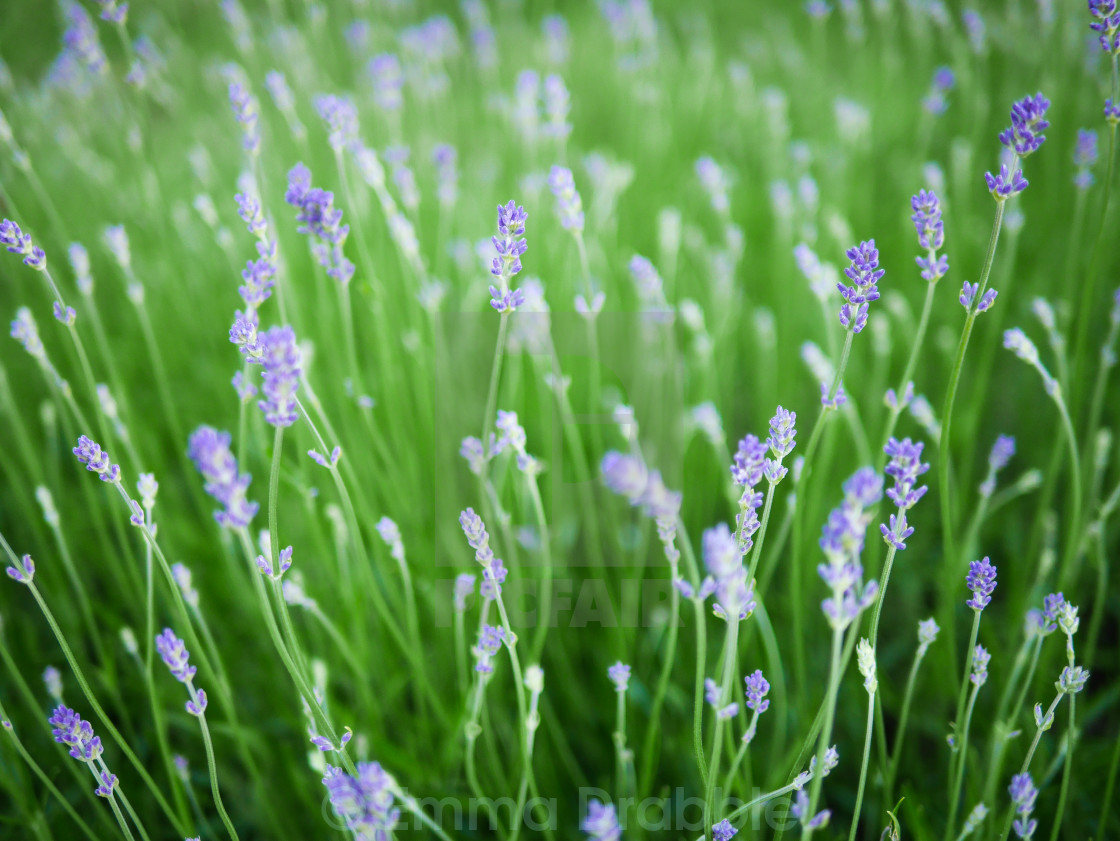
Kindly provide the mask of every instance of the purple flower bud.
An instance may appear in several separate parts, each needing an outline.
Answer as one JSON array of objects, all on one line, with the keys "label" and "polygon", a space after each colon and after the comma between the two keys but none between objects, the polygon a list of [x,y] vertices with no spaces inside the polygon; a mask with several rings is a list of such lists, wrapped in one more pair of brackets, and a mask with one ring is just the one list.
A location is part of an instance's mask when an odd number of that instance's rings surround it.
[{"label": "purple flower bud", "polygon": [[1022,158],[1037,150],[1045,140],[1045,136],[1040,133],[1051,125],[1044,118],[1050,103],[1040,92],[1033,96],[1028,96],[1014,103],[1011,109],[1011,126],[999,135],[1000,142],[1005,146],[1014,150],[1017,155]]},{"label": "purple flower bud", "polygon": [[38,271],[44,271],[46,267],[46,255],[42,249],[34,245],[29,234],[23,233],[18,224],[6,218],[0,224],[0,244],[4,245],[9,252],[23,256],[24,264]]},{"label": "purple flower bud", "polygon": [[920,246],[927,250],[938,250],[943,246],[944,238],[944,231],[939,199],[932,190],[928,191],[923,189],[911,198],[911,205],[913,212],[911,219],[916,229]]},{"label": "purple flower bud", "polygon": [[915,487],[920,476],[929,470],[930,464],[921,462],[921,456],[924,446],[922,442],[913,443],[908,437],[901,442],[892,437],[888,442],[884,449],[889,458],[885,473],[895,479],[895,486],[887,491],[887,496],[901,509],[906,510],[913,507],[928,490],[928,486]]},{"label": "purple flower bud", "polygon": [[475,670],[480,673],[488,675],[493,672],[493,660],[506,636],[503,628],[483,624],[480,630],[477,645],[471,650],[477,660]]},{"label": "purple flower bud", "polygon": [[6,573],[17,582],[22,584],[29,585],[33,581],[35,570],[35,566],[34,562],[30,556],[25,554],[12,566],[6,567]]},{"label": "purple flower bud", "polygon": [[852,264],[843,272],[852,284],[850,287],[838,282],[837,287],[845,301],[840,312],[840,323],[857,334],[866,326],[868,304],[880,297],[876,284],[886,272],[879,268],[879,254],[873,238],[847,250],[846,255]]},{"label": "purple flower bud", "polygon": [[565,167],[553,166],[550,172],[548,180],[550,189],[557,201],[557,211],[562,227],[577,233],[582,233],[584,226],[584,215],[580,196],[575,186],[571,170]]},{"label": "purple flower bud", "polygon": [[729,820],[725,819],[712,826],[712,836],[715,841],[729,841],[736,834],[738,830],[730,824]]},{"label": "purple flower bud", "polygon": [[971,673],[969,679],[975,686],[980,687],[986,682],[988,675],[988,667],[991,657],[990,653],[981,645],[976,645],[973,653]]},{"label": "purple flower bud", "polygon": [[987,311],[993,306],[998,294],[997,289],[989,288],[984,294],[977,305],[977,312],[982,313]]},{"label": "purple flower bud", "polygon": [[989,558],[985,557],[980,560],[971,562],[966,584],[974,596],[965,603],[971,608],[977,611],[981,611],[990,603],[992,594],[996,587],[997,568],[989,562]]},{"label": "purple flower bud", "polygon": [[352,101],[347,98],[328,94],[315,97],[314,105],[319,116],[327,125],[329,132],[329,142],[333,150],[337,153],[349,148],[358,141],[359,131],[358,112]]},{"label": "purple flower bud", "polygon": [[1021,169],[1015,169],[1013,173],[1009,173],[1007,165],[1001,164],[999,175],[993,176],[991,172],[986,172],[984,177],[989,191],[997,201],[1003,201],[1022,192],[1029,186],[1029,182],[1023,177]]},{"label": "purple flower bud", "polygon": [[1114,125],[1120,122],[1120,102],[1115,103],[1110,99],[1106,99],[1103,111],[1104,117],[1107,122]]},{"label": "purple flower bud", "polygon": [[605,805],[593,798],[589,800],[587,813],[580,826],[581,830],[587,834],[590,841],[621,841],[621,830],[614,805],[610,804]]},{"label": "purple flower bud", "polygon": [[70,756],[84,762],[94,762],[102,756],[103,748],[100,738],[95,735],[91,724],[83,719],[73,710],[60,704],[48,719],[48,723],[52,726],[52,734],[56,742],[70,747]]},{"label": "purple flower bud", "polygon": [[89,471],[97,473],[103,482],[117,483],[120,478],[120,469],[118,465],[112,464],[109,455],[103,451],[100,446],[83,434],[78,440],[77,445],[72,451],[80,463],[85,464]]},{"label": "purple flower bud", "polygon": [[198,670],[189,664],[189,655],[182,640],[176,636],[171,628],[166,628],[155,638],[156,648],[162,659],[176,679],[184,683],[190,683]]},{"label": "purple flower bud", "polygon": [[1120,17],[1115,0],[1089,0],[1088,5],[1089,11],[1093,19],[1090,23],[1090,29],[1098,34],[1098,40],[1104,52],[1114,54],[1120,52]]},{"label": "purple flower bud", "polygon": [[1018,817],[1012,826],[1020,839],[1029,839],[1033,834],[1037,826],[1037,821],[1030,818],[1034,808],[1038,792],[1029,773],[1014,775],[1008,790]]},{"label": "purple flower bud", "polygon": [[85,66],[96,74],[104,73],[108,66],[107,58],[100,44],[96,28],[88,14],[80,4],[75,2],[67,5],[65,11],[68,27],[63,34],[63,41],[67,51],[76,57]]},{"label": "purple flower bud", "polygon": [[118,784],[118,780],[117,776],[106,771],[102,771],[99,775],[100,785],[94,790],[97,796],[108,798],[113,796],[113,792]]},{"label": "purple flower bud", "polygon": [[301,357],[294,331],[288,326],[271,328],[261,336],[263,347],[262,357],[263,399],[258,404],[264,413],[267,422],[277,427],[285,427],[294,424],[298,417],[296,406],[296,395],[301,374]]},{"label": "purple flower bud", "polygon": [[763,698],[769,693],[770,683],[765,679],[761,670],[757,670],[750,675],[744,678],[745,685],[746,703],[747,708],[759,714],[763,713],[768,709],[770,701]]},{"label": "purple flower bud", "polygon": [[627,690],[631,674],[631,666],[618,661],[608,668],[608,677],[615,686],[616,692],[623,693]]},{"label": "purple flower bud", "polygon": [[245,498],[252,476],[239,473],[237,461],[230,450],[230,435],[208,426],[201,426],[192,433],[189,440],[188,455],[205,480],[205,491],[223,505],[225,510],[215,511],[215,519],[223,526],[236,529],[247,527],[259,509],[259,505]]},{"label": "purple flower bud", "polygon": [[372,82],[374,91],[374,100],[378,107],[387,111],[398,111],[403,105],[404,72],[398,57],[390,52],[372,56],[365,68]]},{"label": "purple flower bud", "polygon": [[354,266],[344,255],[343,248],[349,232],[349,225],[342,224],[343,211],[334,206],[334,194],[311,185],[311,171],[300,162],[289,171],[288,189],[285,194],[285,202],[298,209],[297,220],[300,224],[298,231],[312,238],[312,251],[317,261],[326,271],[327,275],[345,285],[353,278]]}]

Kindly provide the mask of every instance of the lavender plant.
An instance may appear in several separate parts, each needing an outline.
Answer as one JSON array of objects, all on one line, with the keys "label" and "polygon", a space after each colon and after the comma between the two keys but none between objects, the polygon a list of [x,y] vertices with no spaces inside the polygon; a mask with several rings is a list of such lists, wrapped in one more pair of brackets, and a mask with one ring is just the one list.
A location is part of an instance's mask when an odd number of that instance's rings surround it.
[{"label": "lavender plant", "polygon": [[1113,196],[1120,104],[1120,12],[1115,1],[956,6],[937,2],[695,5],[609,0],[539,10],[532,4],[228,0],[184,14],[172,4],[63,1],[55,25],[35,4],[9,4],[0,33],[0,292],[14,340],[0,356],[0,579],[0,831],[15,838],[275,838],[602,839],[781,837],[1104,838],[1120,831],[1112,801],[1120,768],[1115,661],[1116,364],[1120,325]]}]

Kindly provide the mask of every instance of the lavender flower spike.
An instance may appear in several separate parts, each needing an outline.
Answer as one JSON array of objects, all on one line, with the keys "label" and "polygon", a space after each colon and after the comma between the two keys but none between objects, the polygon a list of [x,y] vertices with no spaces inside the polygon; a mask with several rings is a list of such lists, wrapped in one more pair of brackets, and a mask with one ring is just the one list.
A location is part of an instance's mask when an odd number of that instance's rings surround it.
[{"label": "lavender flower spike", "polygon": [[548,177],[548,182],[550,189],[557,201],[557,211],[562,227],[576,234],[582,233],[584,226],[584,216],[580,194],[576,189],[573,176],[571,170],[565,167],[553,166]]},{"label": "lavender flower spike", "polygon": [[925,280],[934,283],[946,274],[949,268],[947,255],[938,256],[937,252],[944,244],[944,230],[939,200],[935,192],[922,189],[910,199],[913,212],[911,219],[915,226],[918,235],[919,245],[927,251],[927,256],[915,258],[918,266],[922,269],[921,275]]},{"label": "lavender flower spike", "polygon": [[191,698],[186,704],[187,711],[198,718],[204,713],[207,703],[205,691],[194,687],[193,682],[197,669],[189,663],[189,654],[182,639],[178,638],[170,628],[166,628],[155,639],[156,649],[174,677],[188,687]]},{"label": "lavender flower spike", "polygon": [[969,679],[975,686],[980,687],[985,683],[988,677],[988,668],[991,658],[990,654],[982,645],[977,645],[973,653],[971,674]]},{"label": "lavender flower spike", "polygon": [[267,422],[279,428],[293,425],[298,418],[296,407],[296,398],[301,372],[301,357],[294,331],[288,326],[271,328],[261,336],[263,347],[262,360],[263,394],[265,399],[258,404],[264,413]]},{"label": "lavender flower spike", "polygon": [[1098,39],[1103,51],[1112,54],[1120,54],[1120,14],[1116,0],[1088,0],[1088,9],[1093,19],[1090,23],[1090,29],[1098,34]]},{"label": "lavender flower spike", "polygon": [[357,776],[353,778],[340,768],[328,765],[322,781],[328,792],[328,797],[336,815],[356,839],[385,839],[393,837],[393,831],[399,821],[400,809],[394,806],[394,793],[395,783],[378,762],[362,762],[357,765]]},{"label": "lavender flower spike", "polygon": [[837,283],[837,287],[845,301],[840,310],[840,324],[855,333],[861,332],[866,324],[868,304],[880,297],[876,284],[886,272],[879,268],[879,254],[873,238],[847,250],[846,255],[852,264],[843,271],[852,284],[848,286],[843,283]]},{"label": "lavender flower spike", "polygon": [[522,268],[520,257],[527,249],[527,243],[524,237],[527,213],[511,199],[506,206],[498,205],[498,235],[492,238],[492,243],[497,254],[492,261],[491,274],[498,279],[498,286],[490,286],[491,298],[491,306],[500,313],[506,313],[514,310],[524,302],[524,294],[519,290],[511,290],[510,281]]},{"label": "lavender flower spike", "polygon": [[617,692],[626,692],[629,682],[631,674],[631,667],[619,661],[608,668],[608,677],[614,685]]},{"label": "lavender flower spike", "polygon": [[22,256],[24,264],[38,271],[46,271],[46,256],[42,249],[34,245],[30,235],[23,232],[18,224],[6,218],[0,224],[0,244],[6,247],[9,252]]},{"label": "lavender flower spike", "polygon": [[1050,103],[1040,92],[1033,96],[1028,96],[1014,103],[1011,110],[1011,126],[999,135],[999,139],[1002,144],[1015,152],[1021,159],[1038,150],[1046,138],[1040,133],[1051,125],[1044,118]]},{"label": "lavender flower spike", "polygon": [[621,829],[619,825],[616,811],[613,804],[603,804],[597,800],[591,799],[588,804],[587,814],[581,823],[581,829],[588,835],[589,841],[621,841]]},{"label": "lavender flower spike", "polygon": [[1009,791],[1017,817],[1012,826],[1016,835],[1021,839],[1030,839],[1037,828],[1037,820],[1030,817],[1035,805],[1038,792],[1029,773],[1022,773],[1014,776],[1009,787]]},{"label": "lavender flower spike", "polygon": [[996,587],[997,568],[989,562],[989,557],[984,557],[983,559],[971,562],[966,581],[967,586],[974,596],[966,602],[967,606],[977,611],[981,611],[990,603],[992,594]]},{"label": "lavender flower spike", "polygon": [[726,819],[712,826],[712,836],[715,841],[729,841],[739,831]]},{"label": "lavender flower spike", "polygon": [[215,518],[221,526],[237,529],[247,527],[260,508],[258,503],[249,501],[246,496],[251,479],[251,475],[239,473],[237,462],[230,449],[231,435],[208,426],[201,426],[192,433],[189,440],[188,455],[205,480],[205,491],[224,506],[223,510],[215,511]]},{"label": "lavender flower spike", "polygon": [[110,773],[101,759],[103,748],[100,738],[95,735],[91,724],[83,719],[72,709],[60,704],[48,719],[55,741],[68,746],[70,756],[86,764],[98,779],[100,785],[94,790],[99,797],[111,798],[118,784],[118,778]]},{"label": "lavender flower spike", "polygon": [[83,434],[78,440],[77,445],[72,451],[81,464],[85,464],[88,470],[97,474],[104,482],[117,483],[120,479],[120,465],[112,464],[109,455],[103,451],[99,445]]}]

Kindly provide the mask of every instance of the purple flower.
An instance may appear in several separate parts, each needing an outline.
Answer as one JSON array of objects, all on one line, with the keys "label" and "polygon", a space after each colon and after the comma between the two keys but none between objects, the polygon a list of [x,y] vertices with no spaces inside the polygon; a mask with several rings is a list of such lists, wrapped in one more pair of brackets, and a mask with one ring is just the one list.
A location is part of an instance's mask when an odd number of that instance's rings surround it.
[{"label": "purple flower", "polygon": [[319,116],[327,125],[329,132],[329,142],[333,150],[338,153],[352,146],[358,140],[359,128],[357,109],[349,98],[327,94],[315,97],[314,105]]},{"label": "purple flower", "polygon": [[[741,620],[747,618],[756,606],[752,583],[747,580],[747,571],[743,563],[744,545],[749,548],[750,543],[740,544],[725,523],[720,523],[716,527],[706,530],[702,537],[703,562],[715,585],[716,605],[714,609],[715,614],[724,620],[734,617]],[[744,534],[745,541],[750,539]]]},{"label": "purple flower", "polygon": [[97,796],[108,798],[113,796],[113,791],[118,785],[118,780],[117,776],[106,771],[102,771],[99,775],[100,785],[94,790]]},{"label": "purple flower", "polygon": [[400,810],[394,806],[393,780],[377,762],[364,762],[357,765],[357,777],[351,777],[340,768],[328,765],[322,781],[327,790],[332,808],[345,827],[360,839],[386,839],[392,837],[394,828],[399,820]]},{"label": "purple flower", "polygon": [[1055,685],[1060,693],[1072,695],[1081,692],[1090,675],[1082,666],[1065,666],[1058,681]]},{"label": "purple flower", "polygon": [[117,0],[95,0],[101,9],[99,17],[104,21],[116,24],[123,24],[127,16],[129,5],[127,2],[117,4]]},{"label": "purple flower", "polygon": [[548,180],[549,187],[557,202],[557,211],[562,227],[580,234],[584,228],[584,217],[581,198],[575,186],[571,170],[565,167],[553,166],[550,172]]},{"label": "purple flower", "polygon": [[97,31],[89,15],[82,6],[75,2],[67,5],[64,12],[69,26],[63,33],[63,42],[68,52],[77,57],[80,62],[94,72],[99,74],[105,71],[108,65],[107,59],[99,41]]},{"label": "purple flower", "polygon": [[542,135],[556,139],[563,142],[571,135],[572,126],[568,119],[570,111],[570,94],[560,75],[550,74],[545,78],[543,88],[543,104],[547,122],[542,128]]},{"label": "purple flower", "polygon": [[936,639],[940,629],[933,617],[920,621],[918,627],[918,637],[919,641],[918,656],[924,656],[929,647]]},{"label": "purple flower", "polygon": [[248,308],[244,313],[239,310],[235,312],[235,319],[229,331],[229,341],[236,345],[248,363],[260,363],[265,348],[258,333],[259,319],[255,309]]},{"label": "purple flower", "polygon": [[189,440],[188,455],[205,480],[205,491],[224,506],[224,510],[215,511],[214,517],[220,525],[235,529],[247,527],[259,509],[258,503],[247,500],[246,495],[251,479],[251,475],[238,473],[238,464],[230,449],[231,435],[208,426],[201,426],[192,433]]},{"label": "purple flower", "polygon": [[731,475],[735,484],[741,487],[753,489],[763,479],[768,443],[761,441],[752,434],[748,434],[739,442],[731,468]]},{"label": "purple flower", "polygon": [[612,450],[607,452],[602,461],[602,472],[605,484],[615,493],[626,497],[632,505],[638,502],[646,488],[648,476],[645,465],[638,457],[624,454]]},{"label": "purple flower", "polygon": [[973,654],[970,680],[975,686],[980,687],[986,682],[988,675],[988,667],[991,657],[990,653],[981,645],[976,645]]},{"label": "purple flower", "polygon": [[390,52],[373,56],[366,65],[366,70],[372,81],[374,92],[374,102],[382,109],[388,111],[398,111],[403,105],[404,72],[398,57]]},{"label": "purple flower", "polygon": [[457,149],[449,144],[439,144],[432,150],[432,160],[435,165],[437,174],[437,195],[441,205],[447,207],[453,206],[458,196]]},{"label": "purple flower", "polygon": [[480,631],[477,645],[472,650],[477,662],[475,668],[477,672],[487,675],[493,673],[493,658],[497,653],[502,643],[505,639],[505,632],[503,628],[483,624]]},{"label": "purple flower", "polygon": [[1104,117],[1110,124],[1120,123],[1120,102],[1114,104],[1111,99],[1106,99],[1103,111]]},{"label": "purple flower", "polygon": [[258,404],[264,413],[267,422],[277,427],[286,427],[294,424],[298,417],[296,398],[301,372],[301,357],[294,331],[288,326],[271,328],[261,336],[263,351],[261,359],[263,384],[262,391],[264,398]]},{"label": "purple flower", "polygon": [[95,735],[91,724],[83,719],[73,710],[63,705],[58,705],[48,719],[48,723],[52,726],[52,734],[56,742],[70,747],[70,756],[81,761],[89,763],[96,761],[101,755],[103,751],[101,740]]},{"label": "purple flower", "polygon": [[1042,632],[1047,634],[1052,632],[1057,629],[1057,623],[1066,602],[1062,593],[1058,592],[1044,596],[1042,615],[1044,622],[1041,628]]},{"label": "purple flower", "polygon": [[262,574],[272,577],[279,580],[288,569],[290,569],[292,563],[293,547],[289,545],[280,551],[278,559],[279,563],[279,567],[278,571],[273,568],[271,558],[261,555],[256,556],[257,565]]},{"label": "purple flower", "polygon": [[775,415],[770,421],[769,434],[766,443],[774,457],[780,461],[790,454],[795,447],[796,427],[795,429],[796,413],[786,410],[778,405]]},{"label": "purple flower", "polygon": [[481,517],[471,508],[467,508],[460,513],[459,522],[471,548],[476,549],[476,560],[485,566],[493,557],[493,553],[489,546],[489,536]]},{"label": "purple flower", "polygon": [[244,149],[252,156],[259,154],[261,140],[259,128],[259,103],[244,81],[240,79],[230,81],[228,90],[230,103],[234,116],[242,128]]},{"label": "purple flower", "polygon": [[725,819],[712,826],[712,836],[715,841],[729,841],[736,834],[738,830],[730,824],[729,820]]},{"label": "purple flower", "polygon": [[190,683],[198,670],[189,664],[189,655],[182,640],[176,636],[171,628],[165,628],[162,633],[155,638],[156,649],[174,677],[181,682]]},{"label": "purple flower", "polygon": [[873,238],[851,248],[845,254],[852,264],[843,271],[851,283],[851,287],[838,282],[837,287],[845,301],[840,310],[840,323],[857,334],[866,326],[868,304],[880,297],[876,284],[886,272],[879,268],[879,255]]},{"label": "purple flower", "polygon": [[1013,828],[1017,836],[1021,839],[1030,839],[1037,827],[1037,820],[1031,818],[1038,792],[1029,773],[1014,775],[1008,790],[1018,818],[1013,822]]},{"label": "purple flower", "polygon": [[298,209],[297,220],[300,224],[298,231],[311,237],[313,255],[329,276],[345,285],[353,278],[354,266],[344,255],[343,248],[349,232],[349,225],[342,224],[343,211],[334,206],[334,196],[331,192],[312,186],[310,170],[300,162],[288,172],[288,188],[285,194],[285,202]]},{"label": "purple flower", "polygon": [[1098,160],[1098,136],[1096,131],[1079,128],[1077,141],[1074,152],[1073,161],[1078,170],[1074,178],[1075,185],[1081,189],[1086,189],[1092,185],[1094,180],[1091,170]]},{"label": "purple flower", "polygon": [[996,439],[989,456],[989,474],[980,487],[981,496],[989,497],[994,493],[997,475],[1008,463],[1015,452],[1015,440],[1012,436],[1000,435]]},{"label": "purple flower", "polygon": [[30,556],[25,554],[14,565],[6,567],[6,573],[15,581],[22,584],[28,585],[33,581],[35,570],[35,566],[34,562]]},{"label": "purple flower", "polygon": [[85,464],[88,470],[97,474],[104,482],[117,483],[120,479],[120,469],[118,465],[112,464],[109,455],[103,451],[99,445],[83,434],[78,440],[77,445],[72,451],[80,463]]},{"label": "purple flower", "polygon": [[329,456],[324,455],[313,449],[309,450],[307,454],[318,464],[323,467],[329,469],[336,466],[341,456],[341,446],[335,446],[332,450]]},{"label": "purple flower", "polygon": [[829,563],[818,565],[818,573],[832,592],[831,597],[822,602],[822,609],[830,623],[837,628],[845,628],[867,607],[872,603],[878,591],[876,582],[863,582],[863,570],[860,560],[870,515],[865,511],[881,499],[882,479],[871,467],[865,467],[856,472],[844,485],[844,499],[840,506],[832,511],[823,529],[820,545]]},{"label": "purple flower", "polygon": [[1016,169],[1010,175],[1006,164],[1001,164],[999,175],[993,176],[991,172],[985,172],[985,178],[989,191],[997,201],[1003,201],[1022,192],[1029,186],[1029,182],[1023,177],[1021,169]]},{"label": "purple flower", "polygon": [[1116,0],[1088,0],[1088,8],[1091,16],[1090,29],[1098,34],[1098,39],[1102,49],[1107,53],[1120,53],[1120,12],[1117,8]]},{"label": "purple flower", "polygon": [[983,559],[971,562],[966,584],[974,596],[965,603],[971,608],[977,611],[981,611],[990,603],[992,594],[996,587],[997,568],[989,562],[989,557],[984,557]]},{"label": "purple flower", "polygon": [[618,661],[608,668],[608,677],[615,686],[616,691],[620,693],[626,692],[631,674],[631,666]]},{"label": "purple flower", "polygon": [[588,804],[587,814],[581,823],[581,830],[588,835],[590,841],[621,841],[621,830],[614,805],[601,803],[597,800],[591,799]]},{"label": "purple flower", "polygon": [[915,226],[918,236],[920,246],[925,249],[935,251],[943,247],[944,233],[940,202],[935,192],[922,189],[910,199],[913,212],[911,219]]},{"label": "purple flower", "polygon": [[1004,146],[1014,150],[1019,157],[1024,158],[1039,148],[1045,140],[1045,136],[1040,133],[1051,125],[1044,118],[1050,103],[1040,92],[1033,96],[1028,96],[1014,103],[1011,109],[1011,126],[999,135],[999,140]]},{"label": "purple flower", "polygon": [[817,829],[827,824],[830,817],[830,810],[822,810],[810,818],[808,812],[810,805],[809,797],[804,790],[799,790],[789,812],[807,828]]},{"label": "purple flower", "polygon": [[44,252],[41,248],[34,246],[30,235],[23,232],[18,224],[11,220],[5,218],[0,224],[0,244],[4,245],[10,253],[23,256],[24,264],[38,271],[46,271],[46,257]]},{"label": "purple flower", "polygon": [[769,682],[765,679],[761,670],[757,670],[744,679],[745,684],[746,706],[753,711],[762,714],[768,709],[770,702],[763,697],[769,692],[770,686]]},{"label": "purple flower", "polygon": [[894,478],[895,486],[887,491],[887,495],[900,509],[907,510],[913,507],[928,490],[928,486],[915,487],[920,476],[929,470],[930,464],[921,462],[921,458],[924,442],[913,442],[908,438],[899,441],[892,437],[883,450],[890,459],[884,473]]},{"label": "purple flower", "polygon": [[491,240],[497,255],[492,259],[491,274],[498,279],[498,286],[490,288],[492,299],[491,304],[498,312],[503,313],[511,311],[524,302],[524,297],[520,290],[510,290],[510,280],[523,269],[519,258],[527,249],[527,243],[524,237],[527,213],[511,199],[506,206],[498,205],[497,234]]}]

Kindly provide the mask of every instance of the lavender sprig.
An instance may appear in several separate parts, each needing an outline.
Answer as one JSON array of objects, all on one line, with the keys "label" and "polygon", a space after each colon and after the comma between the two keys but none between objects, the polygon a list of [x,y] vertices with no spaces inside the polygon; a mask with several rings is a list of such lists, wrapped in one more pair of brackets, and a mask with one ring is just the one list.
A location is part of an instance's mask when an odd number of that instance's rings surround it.
[{"label": "lavender sprig", "polygon": [[520,257],[527,249],[527,243],[524,237],[527,213],[511,199],[506,206],[498,205],[498,234],[491,240],[497,255],[492,259],[491,273],[498,281],[497,285],[490,287],[491,305],[497,312],[504,314],[513,311],[524,302],[524,294],[519,290],[511,289],[511,281],[522,269]]}]

